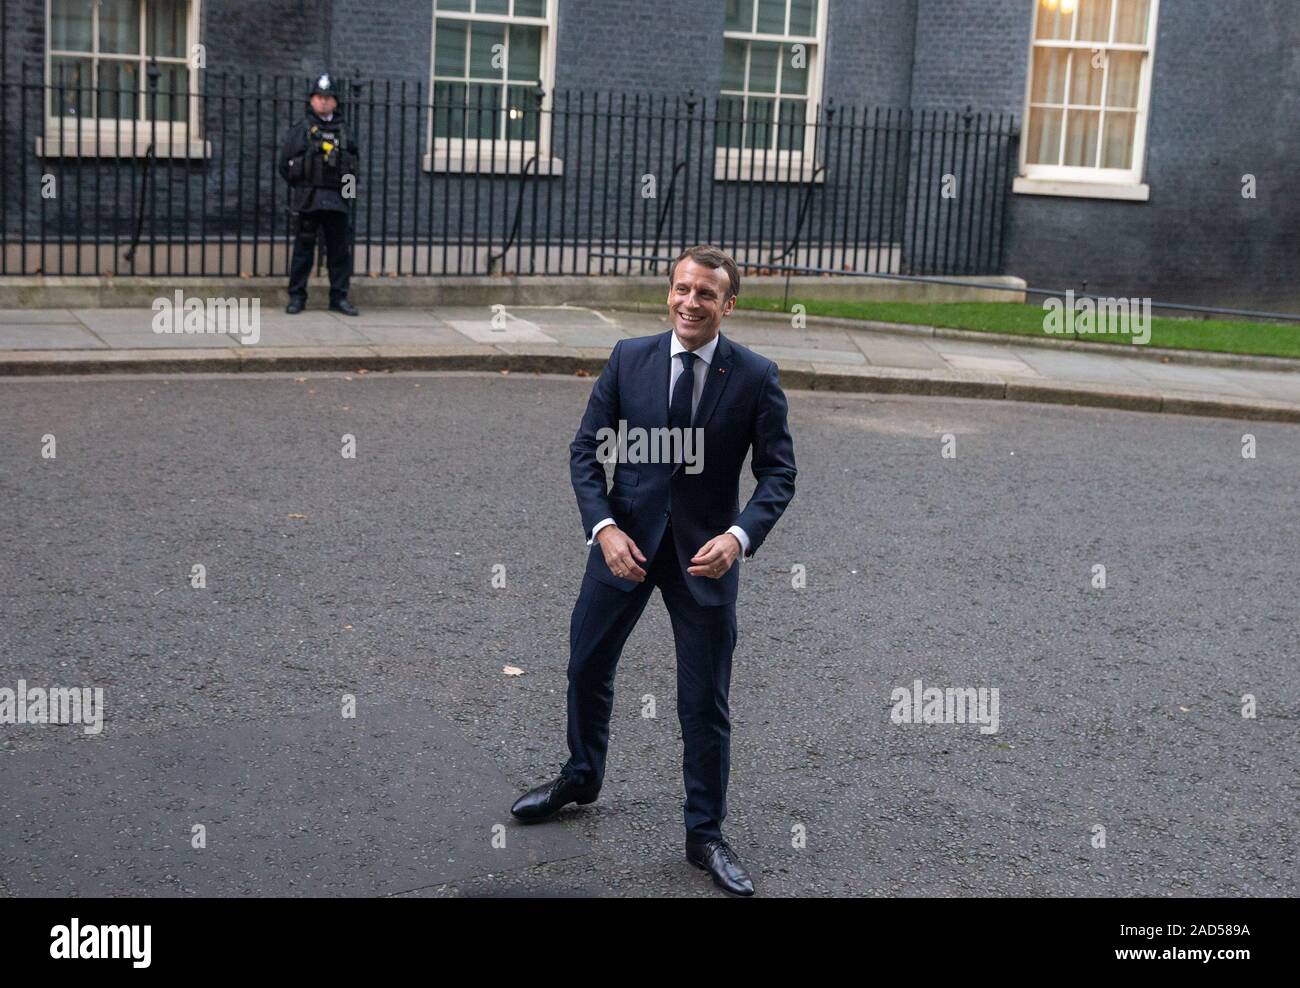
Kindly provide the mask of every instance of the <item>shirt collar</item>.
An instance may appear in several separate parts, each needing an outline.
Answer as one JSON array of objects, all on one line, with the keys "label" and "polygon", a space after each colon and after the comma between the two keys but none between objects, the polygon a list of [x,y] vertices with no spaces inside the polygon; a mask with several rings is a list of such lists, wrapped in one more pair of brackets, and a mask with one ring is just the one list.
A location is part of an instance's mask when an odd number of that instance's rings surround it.
[{"label": "shirt collar", "polygon": [[[708,343],[693,351],[695,355],[707,365],[710,365],[720,337],[720,333]],[[671,336],[670,347],[670,361],[678,354],[687,350],[676,335],[675,330],[670,330]]]}]

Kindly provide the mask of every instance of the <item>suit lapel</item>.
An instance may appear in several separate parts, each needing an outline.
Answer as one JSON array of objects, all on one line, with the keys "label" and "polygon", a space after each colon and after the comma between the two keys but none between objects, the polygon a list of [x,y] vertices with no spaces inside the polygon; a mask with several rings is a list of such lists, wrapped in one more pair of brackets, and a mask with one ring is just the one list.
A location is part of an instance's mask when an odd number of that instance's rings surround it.
[{"label": "suit lapel", "polygon": [[700,428],[707,426],[722,393],[731,377],[732,349],[729,341],[720,333],[713,360],[709,367],[699,406],[693,421],[693,427]]},{"label": "suit lapel", "polygon": [[670,342],[672,329],[660,337],[654,351],[651,378],[654,383],[654,408],[658,411],[655,421],[662,422],[667,426],[669,413],[669,403],[668,392],[671,369]]}]

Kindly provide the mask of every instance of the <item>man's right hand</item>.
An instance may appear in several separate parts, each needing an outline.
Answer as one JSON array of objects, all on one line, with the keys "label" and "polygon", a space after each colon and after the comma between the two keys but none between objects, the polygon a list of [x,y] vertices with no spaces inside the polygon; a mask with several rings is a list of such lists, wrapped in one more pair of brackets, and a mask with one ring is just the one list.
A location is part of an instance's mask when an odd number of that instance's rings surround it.
[{"label": "man's right hand", "polygon": [[645,570],[637,563],[645,563],[646,559],[632,539],[615,525],[607,525],[597,533],[596,538],[600,544],[607,567],[615,576],[635,582],[643,582],[646,576]]}]

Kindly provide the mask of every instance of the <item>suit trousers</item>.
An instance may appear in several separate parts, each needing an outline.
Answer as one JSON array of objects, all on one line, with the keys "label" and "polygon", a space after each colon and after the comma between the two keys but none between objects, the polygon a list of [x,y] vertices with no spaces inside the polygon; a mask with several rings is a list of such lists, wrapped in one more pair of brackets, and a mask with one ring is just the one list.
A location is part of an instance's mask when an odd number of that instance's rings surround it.
[{"label": "suit trousers", "polygon": [[654,557],[646,567],[646,580],[627,592],[585,576],[571,618],[567,702],[567,737],[570,755],[561,772],[581,787],[601,786],[605,773],[616,666],[625,643],[644,610],[655,586],[659,587],[673,627],[677,665],[677,709],[683,742],[684,820],[688,838],[697,842],[721,836],[730,768],[730,721],[728,700],[732,658],[737,637],[735,603],[708,607],[698,604],[690,592],[676,552],[670,521]]},{"label": "suit trousers", "polygon": [[351,270],[351,254],[349,242],[349,226],[347,213],[333,210],[311,210],[296,213],[296,233],[290,265],[288,294],[290,298],[306,299],[308,279],[315,263],[318,236],[324,236],[330,285],[329,304],[335,304],[347,298]]}]

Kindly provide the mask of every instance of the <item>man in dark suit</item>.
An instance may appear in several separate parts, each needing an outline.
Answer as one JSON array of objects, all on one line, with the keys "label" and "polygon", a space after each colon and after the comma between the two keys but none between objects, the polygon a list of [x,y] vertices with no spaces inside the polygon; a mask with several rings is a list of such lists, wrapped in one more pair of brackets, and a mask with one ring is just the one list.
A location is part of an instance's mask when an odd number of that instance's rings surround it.
[{"label": "man in dark suit", "polygon": [[[593,803],[603,782],[616,663],[655,586],[659,586],[672,623],[676,647],[678,708],[684,747],[686,856],[730,893],[752,895],[753,883],[721,832],[729,773],[730,727],[728,700],[732,655],[736,639],[737,558],[752,558],[793,497],[796,472],[786,404],[775,363],[720,335],[721,321],[733,310],[740,285],[735,261],[716,247],[689,247],[672,266],[668,302],[673,328],[669,333],[618,341],[593,388],[582,422],[570,447],[572,481],[591,553],[571,620],[567,702],[569,758],[557,778],[522,795],[510,812],[527,823],[546,819],[570,802]],[[684,435],[689,428],[700,442],[702,461],[634,462],[620,456],[609,491],[599,451],[611,433]],[[750,449],[756,489],[742,512],[738,507],[739,474]],[[686,443],[649,448],[688,450]]]}]

